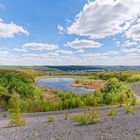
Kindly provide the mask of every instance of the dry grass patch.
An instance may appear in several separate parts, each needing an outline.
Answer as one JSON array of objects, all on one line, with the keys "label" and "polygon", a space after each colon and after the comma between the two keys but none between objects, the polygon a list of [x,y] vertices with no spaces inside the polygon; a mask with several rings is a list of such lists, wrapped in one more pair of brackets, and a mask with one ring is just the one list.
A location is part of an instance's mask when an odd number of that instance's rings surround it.
[{"label": "dry grass patch", "polygon": [[103,88],[105,85],[105,81],[103,80],[96,80],[84,78],[78,78],[80,79],[76,79],[75,82],[71,84],[72,86],[79,87],[84,87],[96,89],[96,90],[99,89]]}]

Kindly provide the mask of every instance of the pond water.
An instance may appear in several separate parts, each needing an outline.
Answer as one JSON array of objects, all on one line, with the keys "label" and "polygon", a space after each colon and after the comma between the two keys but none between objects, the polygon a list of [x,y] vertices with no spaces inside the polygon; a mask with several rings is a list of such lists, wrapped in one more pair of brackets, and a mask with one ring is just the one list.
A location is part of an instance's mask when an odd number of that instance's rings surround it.
[{"label": "pond water", "polygon": [[95,89],[91,89],[82,87],[75,87],[71,86],[71,83],[75,81],[75,79],[73,78],[42,78],[44,79],[39,79],[37,82],[37,84],[43,87],[49,87],[49,88],[61,90],[74,92],[77,93],[87,93],[95,91],[93,90]]}]

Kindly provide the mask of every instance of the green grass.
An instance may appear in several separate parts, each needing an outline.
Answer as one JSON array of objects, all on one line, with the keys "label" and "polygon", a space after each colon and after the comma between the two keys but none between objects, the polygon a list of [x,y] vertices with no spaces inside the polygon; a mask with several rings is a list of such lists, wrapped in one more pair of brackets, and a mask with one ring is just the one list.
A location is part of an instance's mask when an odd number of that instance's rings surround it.
[{"label": "green grass", "polygon": [[47,117],[48,122],[54,122],[55,120],[55,116],[50,115],[50,116]]},{"label": "green grass", "polygon": [[15,127],[24,126],[26,124],[26,120],[21,113],[13,113],[10,121],[8,125],[10,127]]},{"label": "green grass", "polygon": [[129,104],[126,104],[125,106],[125,110],[126,114],[134,112],[134,107]]},{"label": "green grass", "polygon": [[72,117],[72,120],[78,122],[82,125],[96,124],[97,123],[101,122],[100,113],[98,109],[90,108],[87,112],[83,113],[81,113],[77,114]]},{"label": "green grass", "polygon": [[115,111],[115,107],[112,107],[111,109],[107,111],[107,115],[110,116],[116,116],[117,114],[116,109]]}]

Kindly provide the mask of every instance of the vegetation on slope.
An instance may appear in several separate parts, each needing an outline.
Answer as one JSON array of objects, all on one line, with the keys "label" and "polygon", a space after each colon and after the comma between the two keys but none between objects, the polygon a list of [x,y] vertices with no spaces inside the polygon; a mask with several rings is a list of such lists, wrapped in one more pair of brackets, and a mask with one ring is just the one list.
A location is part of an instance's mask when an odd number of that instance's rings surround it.
[{"label": "vegetation on slope", "polygon": [[75,76],[85,77],[91,79],[107,80],[111,79],[112,78],[116,78],[120,81],[125,82],[135,82],[140,81],[140,71],[134,70],[118,71],[117,71],[113,70],[115,71],[109,71],[93,72],[83,72],[79,73],[81,72],[77,73],[75,72],[71,73],[67,73],[70,75]]},{"label": "vegetation on slope", "polygon": [[15,107],[8,103],[16,96],[14,95],[18,96],[20,104],[20,111],[23,112],[36,112],[43,111],[62,110],[66,109],[75,108],[89,106],[96,106],[111,105],[118,104],[122,105],[123,104],[127,101],[131,102],[131,104],[135,104],[135,98],[131,89],[127,87],[124,83],[119,81],[118,79],[114,78],[109,79],[104,88],[98,90],[94,93],[88,94],[78,94],[70,92],[66,92],[57,90],[51,92],[57,97],[55,101],[50,100],[46,100],[45,97],[44,90],[36,85],[35,84],[35,78],[38,76],[42,76],[45,74],[44,73],[32,70],[33,71],[25,70],[4,69],[0,69],[0,105],[7,109],[12,109]]},{"label": "vegetation on slope", "polygon": [[[42,76],[43,74],[39,72],[33,71],[14,70],[12,70],[14,69],[1,69],[0,72],[0,103],[4,108],[8,109],[12,107],[11,105],[9,106],[8,104],[11,98],[16,94],[18,94],[20,97],[21,106],[22,110],[26,110],[26,107],[29,106],[32,108],[36,108],[35,104],[39,104],[45,100],[43,100],[44,96],[43,91],[39,88],[34,84],[35,80],[34,78],[37,76]],[[34,101],[34,105],[33,103]],[[40,111],[39,109],[38,111]]]}]

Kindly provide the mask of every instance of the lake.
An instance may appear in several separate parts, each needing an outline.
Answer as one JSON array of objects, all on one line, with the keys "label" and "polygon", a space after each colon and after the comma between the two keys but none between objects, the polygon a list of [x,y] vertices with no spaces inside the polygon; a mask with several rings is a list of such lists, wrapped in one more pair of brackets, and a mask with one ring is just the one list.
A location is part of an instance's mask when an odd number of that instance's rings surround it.
[{"label": "lake", "polygon": [[43,78],[38,80],[37,83],[39,85],[43,87],[48,87],[54,89],[62,90],[71,92],[80,93],[87,93],[95,91],[93,90],[95,89],[91,89],[83,87],[75,87],[71,86],[71,83],[75,81],[75,78],[64,78],[60,77],[62,78],[58,78],[54,77],[56,78]]}]

